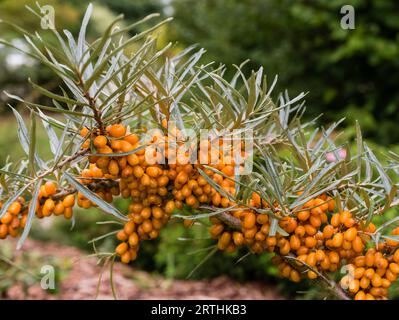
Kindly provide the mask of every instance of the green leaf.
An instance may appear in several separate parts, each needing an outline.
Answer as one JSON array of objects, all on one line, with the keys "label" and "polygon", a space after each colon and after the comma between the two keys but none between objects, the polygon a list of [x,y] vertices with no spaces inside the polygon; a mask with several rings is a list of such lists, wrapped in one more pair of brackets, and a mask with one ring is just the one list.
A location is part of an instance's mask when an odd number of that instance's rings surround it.
[{"label": "green leaf", "polygon": [[35,163],[36,143],[36,123],[35,112],[31,111],[31,123],[30,134],[29,153],[29,157],[28,155],[29,161],[29,173],[33,178],[35,175]]},{"label": "green leaf", "polygon": [[94,203],[98,205],[99,208],[103,210],[103,211],[116,217],[124,221],[129,221],[129,219],[121,213],[114,207],[105,201],[96,194],[83,185],[71,176],[69,173],[65,172],[64,175],[68,182],[74,186],[81,194]]},{"label": "green leaf", "polygon": [[77,51],[77,55],[78,59],[84,59],[84,52],[86,36],[86,31],[93,9],[93,5],[90,3],[87,8],[83,19],[79,33],[78,40]]},{"label": "green leaf", "polygon": [[207,261],[218,251],[218,248],[215,246],[212,251],[211,251],[195,266],[187,276],[186,279],[192,278],[190,277]]},{"label": "green leaf", "polygon": [[28,130],[22,117],[17,110],[10,106],[16,118],[18,126],[18,137],[22,147],[24,151],[28,156],[29,153],[29,137]]},{"label": "green leaf", "polygon": [[23,232],[17,244],[17,250],[21,249],[28,235],[32,225],[33,219],[35,216],[37,206],[37,202],[41,185],[42,185],[42,181],[43,180],[39,179],[36,184],[32,197],[30,201],[27,219],[26,222]]},{"label": "green leaf", "polygon": [[57,150],[59,143],[58,137],[57,136],[53,128],[50,123],[50,121],[46,115],[39,109],[38,111],[40,116],[42,120],[42,123],[47,135],[49,140],[50,148],[50,149],[54,156],[55,155],[57,154]]},{"label": "green leaf", "polygon": [[36,84],[29,79],[28,78],[29,84],[30,82],[33,87],[33,88],[37,90],[44,95],[48,97],[57,101],[67,103],[72,105],[85,106],[89,106],[89,104],[88,103],[75,100],[71,99],[67,97],[58,95]]},{"label": "green leaf", "polygon": [[[88,89],[90,87],[92,83],[100,77],[111,59],[114,56],[118,53],[123,50],[131,44],[141,39],[146,35],[172,20],[172,19],[168,18],[154,26],[154,27],[148,29],[134,36],[120,45],[108,54],[98,66],[94,69],[92,74],[89,79],[86,80],[85,85]],[[117,31],[114,35],[118,33]]]},{"label": "green leaf", "polygon": [[[29,156],[30,154],[31,143],[30,138],[28,131],[28,130],[22,117],[18,112],[18,111],[11,106],[9,104],[9,106],[12,110],[17,120],[18,128],[18,136],[22,147],[25,153]],[[44,163],[38,156],[34,151],[34,158],[36,162],[41,168],[44,167]]]}]

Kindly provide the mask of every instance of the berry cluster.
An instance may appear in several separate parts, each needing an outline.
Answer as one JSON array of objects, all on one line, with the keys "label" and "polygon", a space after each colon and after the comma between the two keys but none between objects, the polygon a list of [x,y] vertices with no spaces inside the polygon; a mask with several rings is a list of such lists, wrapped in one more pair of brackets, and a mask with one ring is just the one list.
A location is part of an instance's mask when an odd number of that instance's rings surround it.
[{"label": "berry cluster", "polygon": [[[128,220],[116,236],[120,242],[114,251],[124,264],[136,260],[141,240],[154,240],[176,210],[182,210],[185,205],[195,210],[204,204],[219,208],[230,208],[224,212],[238,223],[234,227],[219,216],[210,217],[211,226],[209,231],[212,238],[217,240],[217,248],[229,253],[234,252],[238,247],[247,246],[253,253],[272,252],[276,254],[271,261],[277,266],[281,276],[297,282],[304,278],[315,279],[326,272],[334,272],[345,265],[354,270],[352,279],[349,275],[342,277],[341,286],[356,299],[383,299],[387,297],[387,290],[399,272],[399,251],[393,251],[399,245],[396,241],[390,240],[365,252],[371,234],[376,231],[375,226],[355,219],[349,211],[336,212],[335,201],[327,195],[320,195],[288,213],[286,208],[265,202],[255,191],[245,204],[239,204],[232,200],[236,194],[235,169],[243,170],[243,165],[237,166],[232,159],[231,150],[222,149],[216,152],[210,148],[210,141],[201,141],[198,145],[198,157],[193,164],[175,158],[171,151],[172,143],[181,146],[184,140],[180,131],[176,128],[154,136],[145,143],[121,124],[115,124],[106,128],[102,134],[99,130],[82,129],[83,149],[94,151],[88,158],[89,166],[81,172],[81,182],[110,204],[117,195],[130,200],[127,215]],[[76,196],[72,193],[61,194],[54,182],[46,182],[40,189],[36,212],[37,217],[42,218],[53,214],[71,218]],[[4,238],[9,234],[15,237],[26,222],[28,207],[22,197],[10,206],[0,222],[0,238]],[[84,209],[96,205],[78,191],[76,204]],[[210,164],[206,167],[199,163],[200,158],[207,159]],[[184,220],[185,226],[192,226],[193,220]],[[163,129],[172,129],[163,121]],[[240,149],[241,157],[245,159],[245,152]],[[166,158],[165,162],[156,161],[162,157]],[[393,233],[399,234],[399,229]]]},{"label": "berry cluster", "polygon": [[[57,186],[54,182],[48,181],[40,187],[35,213],[37,218],[39,219],[53,215],[59,216],[62,215],[67,219],[71,218],[73,214],[73,207],[75,203],[75,196],[72,194],[57,194]],[[26,201],[23,197],[19,197],[16,201],[12,202],[3,216],[0,221],[0,239],[5,239],[9,234],[12,238],[18,236],[25,226],[28,214],[30,203]],[[0,201],[0,210],[3,205]]]},{"label": "berry cluster", "polygon": [[[349,211],[335,212],[335,201],[324,195],[309,201],[300,208],[295,209],[291,216],[282,217],[279,221],[279,226],[286,232],[270,236],[271,221],[268,215],[263,213],[258,213],[254,210],[241,209],[229,213],[235,218],[239,219],[241,223],[241,230],[235,230],[217,218],[210,217],[211,224],[210,233],[213,238],[218,239],[218,248],[227,252],[232,252],[239,246],[247,245],[253,253],[261,253],[265,251],[277,253],[271,260],[278,268],[280,276],[298,282],[305,277],[309,279],[315,279],[327,272],[334,272],[344,265],[347,274],[341,279],[341,287],[357,300],[387,299],[388,289],[397,278],[399,271],[399,256],[398,241],[388,240],[363,254],[370,239],[369,234],[376,232],[376,226],[370,222],[367,227],[362,223],[357,222]],[[279,213],[278,206],[271,209],[254,193],[248,205]],[[399,227],[391,232],[395,235],[399,234]]]}]

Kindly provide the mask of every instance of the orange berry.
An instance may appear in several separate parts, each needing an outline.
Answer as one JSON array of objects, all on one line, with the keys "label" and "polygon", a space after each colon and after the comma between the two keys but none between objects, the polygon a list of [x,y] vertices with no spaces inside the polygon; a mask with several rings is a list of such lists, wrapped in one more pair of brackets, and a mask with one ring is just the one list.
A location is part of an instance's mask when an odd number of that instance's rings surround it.
[{"label": "orange berry", "polygon": [[334,227],[338,227],[340,223],[340,216],[337,212],[336,214],[333,214],[331,218],[331,225]]},{"label": "orange berry", "polygon": [[361,253],[363,251],[364,247],[364,245],[361,238],[358,236],[356,236],[352,242],[352,249],[357,253]]},{"label": "orange berry", "polygon": [[394,254],[393,256],[393,260],[397,263],[399,263],[399,249],[397,249]]},{"label": "orange berry", "polygon": [[357,229],[353,227],[349,228],[349,229],[345,231],[344,236],[345,240],[349,241],[353,241],[357,235]]},{"label": "orange berry", "polygon": [[315,216],[313,215],[311,216],[309,221],[312,226],[316,228],[320,227],[322,223],[320,218],[319,216]]},{"label": "orange berry", "polygon": [[107,130],[112,137],[115,138],[119,138],[123,137],[126,133],[126,128],[121,124],[114,124],[107,128]]},{"label": "orange berry", "polygon": [[357,300],[366,300],[366,296],[365,292],[361,290],[360,292],[359,290],[357,294],[356,294],[354,299]]},{"label": "orange berry", "polygon": [[305,246],[309,248],[312,248],[316,246],[317,242],[318,241],[314,238],[309,236],[310,237],[306,237],[305,240]]},{"label": "orange berry", "polygon": [[139,162],[139,157],[135,154],[131,154],[126,157],[127,161],[129,164],[129,165],[133,167],[139,164],[140,160]]},{"label": "orange berry", "polygon": [[122,152],[129,152],[134,150],[134,147],[128,142],[124,140],[123,140],[119,142],[121,143],[120,148]]},{"label": "orange berry", "polygon": [[243,223],[243,227],[246,229],[250,229],[254,227],[256,223],[256,216],[255,214],[251,212],[247,212],[244,217]]},{"label": "orange berry", "polygon": [[305,235],[306,231],[304,226],[300,225],[295,229],[295,234],[299,237],[303,237]]},{"label": "orange berry", "polygon": [[89,131],[89,129],[85,127],[83,127],[80,132],[80,134],[82,137],[86,137],[88,135]]},{"label": "orange berry", "polygon": [[233,241],[235,245],[239,246],[243,245],[245,240],[243,234],[240,232],[233,232]]},{"label": "orange berry", "polygon": [[14,215],[18,215],[21,209],[21,204],[18,202],[16,201],[12,203],[11,204],[8,209],[8,213],[9,212]]},{"label": "orange berry", "polygon": [[0,221],[1,221],[1,223],[5,224],[9,224],[13,219],[13,215],[9,212],[6,212],[3,217],[2,217]]},{"label": "orange berry", "polygon": [[117,161],[115,160],[111,160],[108,166],[108,170],[111,175],[116,176],[119,174],[119,166]]},{"label": "orange berry", "polygon": [[134,222],[133,221],[129,221],[124,225],[124,229],[123,230],[126,235],[130,235],[135,231],[135,227],[136,227]]},{"label": "orange berry", "polygon": [[54,210],[54,214],[56,215],[60,215],[64,213],[65,208],[62,201],[59,201],[55,206]]},{"label": "orange berry", "polygon": [[107,138],[105,136],[101,135],[100,135],[96,137],[93,142],[94,145],[97,149],[105,147],[107,144]]},{"label": "orange berry", "polygon": [[135,232],[134,232],[130,234],[128,240],[130,246],[133,247],[137,246],[139,242],[139,237],[137,233]]},{"label": "orange berry", "polygon": [[128,240],[128,235],[122,230],[121,230],[117,233],[116,238],[120,241],[124,241]]},{"label": "orange berry", "polygon": [[372,277],[371,282],[374,287],[378,287],[382,286],[382,280],[381,276],[377,275],[379,274],[374,274]]},{"label": "orange berry", "polygon": [[337,248],[341,247],[341,246],[343,242],[343,238],[344,238],[342,233],[337,233],[333,236],[332,241],[332,246]]},{"label": "orange berry", "polygon": [[299,249],[299,248],[301,244],[300,240],[296,235],[292,235],[290,238],[290,246],[292,250],[296,250]]},{"label": "orange berry", "polygon": [[127,251],[121,255],[121,262],[125,264],[128,264],[131,260],[131,255],[129,251]]},{"label": "orange berry", "polygon": [[129,134],[124,137],[124,140],[128,142],[132,145],[134,146],[135,145],[139,142],[139,137],[135,134]]},{"label": "orange berry", "polygon": [[210,233],[213,238],[215,238],[220,234],[223,232],[224,228],[223,224],[215,224],[217,225],[212,225],[209,230]]},{"label": "orange berry", "polygon": [[334,227],[331,225],[326,225],[323,230],[323,235],[324,239],[328,239],[332,238],[332,237],[334,233]]},{"label": "orange berry", "polygon": [[329,258],[331,263],[334,264],[338,264],[340,259],[338,253],[334,251],[330,251],[332,252],[329,252]]},{"label": "orange berry", "polygon": [[291,217],[283,217],[279,222],[280,227],[283,228],[286,232],[291,233],[296,229],[297,225],[297,223],[295,219]]},{"label": "orange berry", "polygon": [[360,281],[360,286],[362,289],[366,289],[368,288],[370,284],[370,280],[368,278],[364,277],[362,277]]},{"label": "orange berry", "polygon": [[73,211],[71,207],[66,207],[64,211],[64,217],[67,219],[71,219],[73,215]]},{"label": "orange berry", "polygon": [[122,256],[128,249],[128,244],[125,242],[120,243],[116,248],[115,251],[118,255]]},{"label": "orange berry", "polygon": [[46,195],[49,196],[51,196],[55,194],[56,192],[56,187],[55,183],[51,181],[47,181],[44,186],[45,186]]},{"label": "orange berry", "polygon": [[362,278],[365,272],[365,268],[361,267],[359,267],[355,269],[354,272],[354,277],[355,279],[359,279]]},{"label": "orange berry", "polygon": [[75,202],[75,196],[73,194],[69,194],[71,195],[67,195],[63,200],[63,203],[64,207],[68,208],[69,207],[73,207]]},{"label": "orange berry", "polygon": [[51,199],[47,199],[44,204],[44,208],[50,212],[52,212],[54,210],[55,206],[55,204],[53,200]]},{"label": "orange berry", "polygon": [[301,280],[301,276],[300,276],[299,272],[294,269],[293,268],[290,272],[290,276],[289,276],[291,281],[295,282],[299,282]]},{"label": "orange berry", "polygon": [[333,212],[335,208],[335,201],[336,200],[332,199],[328,201],[328,211]]},{"label": "orange berry", "polygon": [[310,211],[306,210],[302,211],[301,211],[297,213],[297,216],[300,221],[305,221],[309,219],[310,215]]},{"label": "orange berry", "polygon": [[368,252],[365,257],[365,262],[366,266],[371,267],[374,265],[375,259],[374,254]]},{"label": "orange berry", "polygon": [[399,264],[395,263],[390,263],[389,265],[389,269],[392,273],[397,274],[399,274]]},{"label": "orange berry", "polygon": [[306,233],[307,234],[310,236],[314,236],[317,232],[317,229],[311,225],[310,224],[307,224],[304,226]]}]

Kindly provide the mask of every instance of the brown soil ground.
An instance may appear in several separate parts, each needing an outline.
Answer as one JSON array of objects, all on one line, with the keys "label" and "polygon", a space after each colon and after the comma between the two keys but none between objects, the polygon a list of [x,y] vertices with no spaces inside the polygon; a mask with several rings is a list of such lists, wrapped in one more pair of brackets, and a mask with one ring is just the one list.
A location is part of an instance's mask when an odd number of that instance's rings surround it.
[{"label": "brown soil ground", "polygon": [[[210,280],[193,281],[189,280],[169,280],[116,262],[114,269],[113,276],[118,299],[232,299],[283,299],[275,288],[267,286],[261,283],[239,283],[226,277],[221,277]],[[23,251],[38,252],[45,262],[46,257],[53,257],[70,262],[69,270],[57,284],[58,294],[51,294],[41,289],[40,285],[32,285],[25,293],[20,284],[15,284],[8,289],[5,296],[8,299],[70,299],[79,300],[96,298],[96,292],[101,268],[97,263],[97,258],[88,256],[77,249],[52,243],[45,243],[28,239],[24,245]],[[97,299],[113,299],[109,278],[109,271],[108,267],[103,274]]]}]

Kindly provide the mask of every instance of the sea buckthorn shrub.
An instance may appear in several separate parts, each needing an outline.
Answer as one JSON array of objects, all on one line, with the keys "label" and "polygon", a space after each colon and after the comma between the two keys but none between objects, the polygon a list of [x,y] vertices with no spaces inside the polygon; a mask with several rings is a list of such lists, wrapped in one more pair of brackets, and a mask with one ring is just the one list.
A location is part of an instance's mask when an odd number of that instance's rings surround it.
[{"label": "sea buckthorn shrub", "polygon": [[[74,208],[97,208],[115,219],[115,231],[96,238],[116,237],[118,243],[112,253],[96,253],[103,262],[112,263],[116,258],[127,265],[137,259],[144,241],[156,240],[170,220],[179,221],[187,228],[208,226],[209,236],[215,243],[207,257],[219,251],[227,253],[246,250],[248,255],[268,254],[282,278],[297,282],[307,279],[326,284],[326,290],[343,299],[368,300],[389,298],[389,289],[399,273],[398,254],[399,235],[395,217],[377,226],[372,220],[398,205],[396,178],[399,157],[392,153],[389,159],[380,160],[362,139],[360,127],[356,125],[356,148],[341,144],[336,137],[337,123],[328,128],[316,128],[314,122],[302,123],[301,116],[305,110],[301,94],[294,98],[282,93],[275,103],[270,96],[275,82],[269,86],[261,68],[246,77],[240,66],[232,79],[225,79],[225,67],[213,68],[199,63],[204,51],[191,48],[177,54],[172,53],[170,45],[158,50],[156,31],[166,20],[130,38],[122,37],[134,27],[157,16],[152,15],[133,25],[117,29],[120,17],[112,23],[101,38],[89,43],[85,38],[85,29],[93,8],[89,5],[76,44],[70,38],[67,43],[57,31],[53,30],[58,45],[48,45],[44,38],[25,32],[30,53],[59,77],[62,82],[62,94],[54,93],[33,83],[34,89],[51,99],[51,105],[39,105],[14,95],[9,96],[24,103],[30,112],[29,129],[20,113],[13,108],[19,128],[18,134],[27,159],[9,162],[1,169],[0,238],[19,237],[17,246],[21,249],[34,220],[53,216],[61,216],[74,222]],[[35,125],[40,120],[48,136],[53,159],[43,160],[37,150]],[[127,200],[127,209],[120,211],[114,204],[119,197]],[[56,117],[49,111],[60,113],[64,118]]]}]

